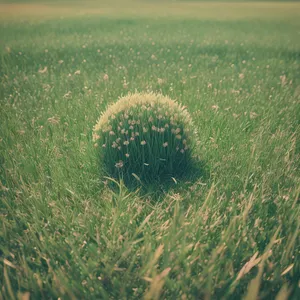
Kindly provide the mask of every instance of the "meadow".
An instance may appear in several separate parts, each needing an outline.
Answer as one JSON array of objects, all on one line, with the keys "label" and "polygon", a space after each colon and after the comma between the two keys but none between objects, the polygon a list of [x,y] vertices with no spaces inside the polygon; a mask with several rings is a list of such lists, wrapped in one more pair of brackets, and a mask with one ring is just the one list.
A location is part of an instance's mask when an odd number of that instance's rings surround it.
[{"label": "meadow", "polygon": [[[300,180],[299,168],[300,156],[300,2],[271,2],[133,1],[104,1],[15,1],[11,3],[0,2],[0,291],[0,299],[279,299],[299,299],[300,295],[300,210],[299,206]],[[129,190],[122,184],[100,176],[97,163],[97,151],[92,140],[92,130],[101,112],[120,97],[134,91],[163,93],[185,105],[193,118],[200,140],[197,151],[202,163],[200,175],[188,181],[179,181],[155,195]]]}]

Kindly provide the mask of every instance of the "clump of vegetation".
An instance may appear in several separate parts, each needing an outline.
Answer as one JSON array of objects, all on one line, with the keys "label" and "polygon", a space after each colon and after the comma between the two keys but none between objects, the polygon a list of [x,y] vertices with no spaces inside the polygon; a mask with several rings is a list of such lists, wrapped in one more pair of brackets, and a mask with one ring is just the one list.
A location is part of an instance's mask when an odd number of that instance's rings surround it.
[{"label": "clump of vegetation", "polygon": [[134,93],[119,99],[116,103],[108,107],[102,115],[94,127],[93,138],[100,153],[100,163],[106,173],[110,176],[123,179],[125,183],[132,184],[138,180],[144,183],[162,182],[179,177],[190,172],[192,157],[195,146],[195,139],[196,133],[190,116],[185,107],[167,97],[160,94],[148,93]]}]

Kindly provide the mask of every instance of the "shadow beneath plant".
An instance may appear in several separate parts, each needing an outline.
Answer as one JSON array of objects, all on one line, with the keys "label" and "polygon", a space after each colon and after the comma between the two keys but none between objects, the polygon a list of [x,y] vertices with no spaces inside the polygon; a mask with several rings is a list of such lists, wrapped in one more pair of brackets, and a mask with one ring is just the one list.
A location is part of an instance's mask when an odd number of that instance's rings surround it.
[{"label": "shadow beneath plant", "polygon": [[208,181],[210,177],[210,171],[209,167],[206,162],[198,160],[200,161],[193,161],[193,163],[190,167],[188,171],[177,177],[176,178],[170,175],[168,176],[166,175],[155,182],[145,184],[137,178],[133,183],[131,180],[130,184],[125,182],[125,185],[130,192],[138,191],[140,197],[145,197],[155,202],[159,202],[164,200],[166,194],[172,190],[176,193],[180,193],[184,190],[186,190],[189,186],[193,185],[195,181],[199,180],[200,178],[204,181]]}]

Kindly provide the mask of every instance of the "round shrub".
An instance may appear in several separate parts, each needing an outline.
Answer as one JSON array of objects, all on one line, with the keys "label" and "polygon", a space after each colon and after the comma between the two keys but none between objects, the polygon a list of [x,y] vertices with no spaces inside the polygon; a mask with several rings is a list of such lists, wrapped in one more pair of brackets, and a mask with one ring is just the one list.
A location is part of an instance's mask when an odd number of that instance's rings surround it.
[{"label": "round shrub", "polygon": [[134,93],[121,98],[115,103],[109,106],[105,112],[100,117],[93,130],[93,138],[99,150],[100,160],[101,166],[108,175],[115,178],[122,178],[127,185],[138,181],[145,183],[161,182],[172,178],[178,178],[188,172],[191,166],[192,158],[192,153],[195,146],[196,134],[191,117],[185,108],[180,104],[161,94],[147,93]]}]

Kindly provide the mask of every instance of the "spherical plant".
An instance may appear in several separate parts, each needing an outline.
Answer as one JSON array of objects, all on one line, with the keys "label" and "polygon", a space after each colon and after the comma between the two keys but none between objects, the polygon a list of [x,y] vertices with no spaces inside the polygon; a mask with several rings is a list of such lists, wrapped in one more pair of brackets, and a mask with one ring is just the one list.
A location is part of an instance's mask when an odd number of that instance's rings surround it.
[{"label": "spherical plant", "polygon": [[93,139],[100,155],[100,164],[108,176],[116,178],[122,178],[126,184],[133,184],[138,181],[146,183],[160,182],[180,177],[188,172],[191,166],[197,135],[191,118],[185,107],[167,97],[160,94],[148,93],[134,93],[121,98],[115,103],[109,106],[105,112],[103,113],[94,127],[93,134]]}]

